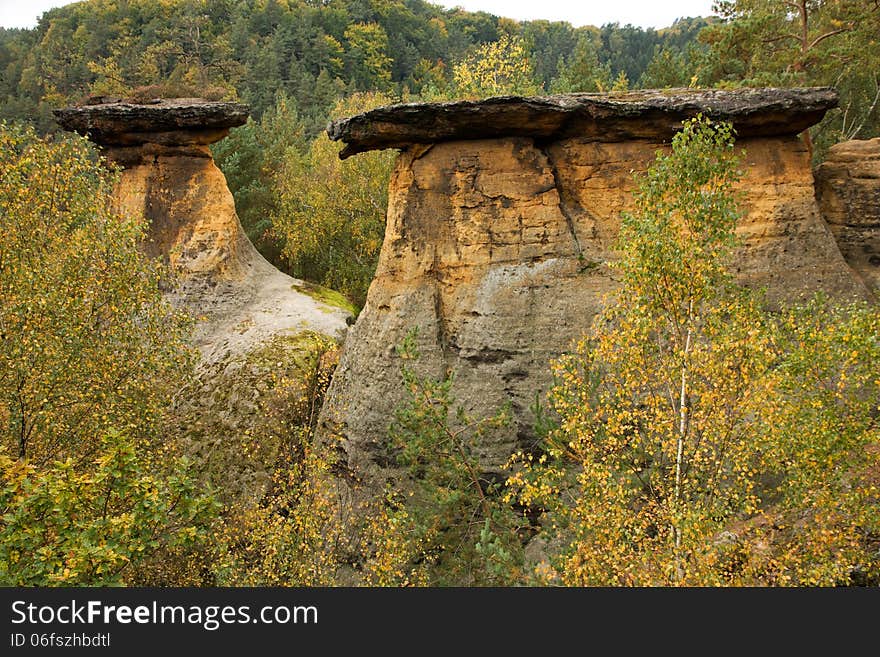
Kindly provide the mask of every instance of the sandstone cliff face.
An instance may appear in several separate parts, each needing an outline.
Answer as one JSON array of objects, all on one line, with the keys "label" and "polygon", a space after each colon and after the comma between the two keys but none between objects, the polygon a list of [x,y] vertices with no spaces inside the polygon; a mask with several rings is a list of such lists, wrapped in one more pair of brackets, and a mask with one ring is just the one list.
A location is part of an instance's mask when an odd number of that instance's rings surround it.
[{"label": "sandstone cliff face", "polygon": [[880,137],[869,140],[854,140],[835,145],[830,149],[827,159],[815,172],[817,197],[822,214],[839,244],[843,256],[876,296],[880,299]]},{"label": "sandstone cliff face", "polygon": [[[422,369],[436,378],[455,371],[454,394],[470,413],[484,417],[509,402],[515,419],[510,430],[479,446],[485,470],[498,470],[514,448],[534,440],[531,404],[550,384],[548,363],[588,329],[605,296],[616,289],[613,245],[618,233],[620,212],[631,205],[634,173],[646,171],[658,149],[665,150],[677,124],[702,109],[719,118],[734,120],[744,152],[744,217],[737,229],[743,243],[731,264],[741,282],[767,288],[771,302],[797,299],[822,289],[838,297],[864,297],[868,292],[845,263],[816,206],[808,154],[795,132],[816,120],[832,103],[826,91],[753,91],[679,95],[642,93],[602,99],[590,94],[536,102],[513,98],[491,100],[491,139],[473,139],[479,103],[446,104],[424,108],[436,121],[419,122],[417,106],[399,106],[378,110],[371,125],[370,113],[329,127],[330,134],[348,142],[347,153],[387,146],[403,148],[391,181],[386,234],[377,271],[366,304],[348,338],[322,414],[327,432],[338,434],[347,464],[355,475],[376,483],[393,471],[394,463],[385,441],[387,426],[403,396],[395,349],[412,327],[418,327]],[[497,127],[515,125],[505,137]],[[550,118],[541,116],[540,107],[549,107]],[[561,106],[569,119],[557,117]],[[532,123],[517,123],[526,114]]]}]

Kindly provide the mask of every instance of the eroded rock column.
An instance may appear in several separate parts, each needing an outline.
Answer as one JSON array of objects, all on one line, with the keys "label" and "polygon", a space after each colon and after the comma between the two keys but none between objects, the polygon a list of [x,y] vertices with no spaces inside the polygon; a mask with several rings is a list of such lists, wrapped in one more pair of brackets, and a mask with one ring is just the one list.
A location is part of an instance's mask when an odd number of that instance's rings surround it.
[{"label": "eroded rock column", "polygon": [[225,137],[230,128],[244,124],[248,115],[248,107],[239,103],[205,101],[198,99],[170,99],[143,104],[118,102],[64,108],[54,112],[62,127],[84,134],[101,146],[107,158],[123,168],[115,194],[120,212],[147,219],[148,232],[144,247],[148,253],[167,262],[178,276],[172,296],[200,319],[194,339],[208,362],[247,352],[275,336],[311,330],[339,339],[345,332],[348,311],[320,302],[305,293],[307,286],[277,270],[260,255],[246,237],[235,210],[234,200],[223,175],[214,162],[208,145]]},{"label": "eroded rock column", "polygon": [[[57,110],[60,125],[88,136],[100,146],[107,157],[124,168],[114,194],[120,211],[146,220],[148,233],[143,249],[168,263],[177,276],[166,295],[189,312],[196,321],[192,339],[202,358],[175,405],[173,432],[189,456],[196,459],[222,500],[239,507],[258,502],[269,484],[283,446],[277,438],[289,429],[278,415],[266,411],[292,405],[307,388],[295,384],[307,378],[326,346],[343,338],[350,312],[310,296],[311,287],[277,270],[256,251],[241,228],[225,178],[213,161],[208,146],[247,119],[247,107],[236,103],[215,103],[192,99],[175,99],[143,104],[118,102]],[[288,384],[281,392],[277,388],[279,380]]]},{"label": "eroded rock column", "polygon": [[745,90],[736,92],[642,92],[612,96],[588,94],[533,99],[501,98],[478,102],[391,106],[329,126],[330,135],[347,143],[343,156],[374,148],[396,147],[402,150],[391,181],[386,236],[366,305],[348,339],[322,414],[326,433],[340,437],[343,457],[354,476],[375,483],[395,475],[395,463],[385,435],[395,409],[405,397],[395,348],[411,329],[418,327],[422,371],[438,378],[455,371],[454,394],[469,413],[481,418],[510,403],[514,419],[510,428],[479,445],[484,469],[497,472],[514,449],[534,442],[532,403],[551,385],[549,363],[586,332],[605,299],[618,288],[613,264],[621,211],[631,208],[636,174],[646,170],[684,120],[702,112],[734,123],[743,153],[743,218],[737,229],[743,241],[731,265],[741,283],[766,288],[771,304],[795,301],[822,290],[838,298],[865,298],[868,291],[847,265],[817,209],[807,150],[796,134],[818,120],[837,100],[830,90]]}]

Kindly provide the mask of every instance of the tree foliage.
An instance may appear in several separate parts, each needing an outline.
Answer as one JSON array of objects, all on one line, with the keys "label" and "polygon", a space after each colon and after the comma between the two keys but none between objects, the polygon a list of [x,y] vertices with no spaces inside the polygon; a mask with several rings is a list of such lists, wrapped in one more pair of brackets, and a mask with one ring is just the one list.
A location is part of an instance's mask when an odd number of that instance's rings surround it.
[{"label": "tree foliage", "polygon": [[305,361],[286,368],[279,362],[271,381],[271,394],[262,400],[259,411],[265,421],[257,428],[259,447],[274,446],[274,459],[269,465],[269,484],[263,494],[254,499],[232,500],[214,537],[215,556],[212,567],[220,585],[300,586],[330,585],[335,583],[338,569],[336,543],[343,539],[344,531],[340,524],[334,525],[338,509],[330,488],[325,485],[330,463],[329,457],[313,443],[318,412],[336,362],[337,351],[335,342],[321,336],[312,336],[313,348],[306,353]]},{"label": "tree foliage", "polygon": [[831,0],[826,2],[769,0],[724,0],[716,3],[716,10],[727,20],[702,32],[699,39],[710,47],[711,56],[704,59],[700,75],[702,84],[765,86],[794,86],[827,85],[836,87],[841,93],[841,110],[831,111],[825,121],[814,131],[820,151],[839,140],[872,137],[880,133],[880,77],[877,73],[880,60],[880,8],[874,1],[854,0]]},{"label": "tree foliage", "polygon": [[161,271],[137,248],[145,232],[141,222],[113,213],[109,194],[116,177],[103,167],[85,140],[72,138],[57,142],[38,139],[32,130],[0,125],[0,437],[0,468],[2,472],[0,551],[0,572],[6,584],[106,584],[123,582],[136,575],[137,565],[161,550],[185,549],[203,538],[204,523],[214,509],[209,496],[195,491],[192,473],[164,432],[163,417],[193,361],[184,343],[188,324],[163,301],[159,286]]},{"label": "tree foliage", "polygon": [[[585,37],[593,41],[613,80],[623,71],[632,82],[640,78],[657,47],[683,52],[705,20],[684,18],[666,30],[644,30],[628,25],[574,28],[569,23],[538,21],[520,23],[488,14],[444,9],[420,0],[304,2],[251,2],[243,0],[171,0],[164,2],[89,0],[48,11],[34,30],[0,30],[0,118],[36,120],[41,130],[53,130],[50,108],[92,95],[126,96],[139,87],[157,85],[176,88],[214,89],[240,98],[252,106],[256,120],[274,106],[278,94],[297,99],[298,109],[304,116],[327,112],[342,92],[379,91],[395,95],[420,94],[432,85],[441,88],[452,80],[454,66],[472,58],[476,49],[496,47],[505,38],[522,49],[533,70],[524,82],[545,89],[561,74],[559,66]],[[426,65],[441,77],[424,76]]]},{"label": "tree foliage", "polygon": [[420,567],[412,561],[423,552],[415,537],[407,529],[411,523],[406,509],[382,499],[365,503],[356,509],[347,506],[333,478],[336,464],[335,444],[316,440],[317,417],[338,358],[338,344],[324,337],[312,335],[313,347],[302,361],[285,368],[280,362],[271,380],[271,393],[261,400],[259,412],[264,421],[254,428],[254,437],[260,440],[259,450],[273,445],[275,457],[269,470],[269,483],[263,494],[228,504],[213,534],[210,567],[216,582],[222,585],[271,586],[323,586],[357,583],[376,586],[395,586],[425,583]]},{"label": "tree foliage", "polygon": [[388,91],[391,83],[391,72],[390,68],[392,60],[388,53],[389,43],[388,36],[382,26],[376,23],[356,23],[347,28],[344,35],[349,47],[347,54],[348,66],[348,72],[352,83],[357,89],[364,90]]},{"label": "tree foliage", "polygon": [[875,306],[860,304],[838,307],[820,296],[805,306],[784,311],[775,328],[779,358],[767,381],[766,419],[761,428],[774,481],[780,481],[779,489],[764,496],[778,495],[762,520],[744,531],[754,546],[775,545],[773,550],[752,549],[762,582],[790,585],[873,584],[880,582],[880,433],[878,418],[880,387],[877,365],[880,360],[880,314]]},{"label": "tree foliage", "polygon": [[696,81],[689,71],[689,64],[685,54],[665,49],[657,48],[653,57],[639,80],[639,87],[654,89],[672,88],[692,86]]},{"label": "tree foliage", "polygon": [[[548,435],[543,463],[521,456],[523,468],[511,478],[523,503],[546,509],[547,525],[557,528],[563,548],[549,577],[574,585],[836,584],[850,582],[861,572],[875,573],[878,511],[876,476],[878,435],[875,356],[880,318],[873,307],[815,315],[816,308],[791,312],[778,320],[764,311],[755,295],[734,285],[726,272],[737,214],[733,186],[737,164],[730,127],[699,119],[689,122],[641,180],[633,214],[625,214],[620,238],[622,289],[578,347],[553,365],[556,379],[550,398],[559,423]],[[800,324],[808,313],[820,319]]]},{"label": "tree foliage", "polygon": [[13,455],[41,465],[72,454],[88,459],[92,444],[111,428],[131,433],[134,440],[148,440],[157,430],[157,419],[192,361],[183,341],[189,324],[164,301],[159,290],[161,270],[138,250],[144,232],[143,221],[114,214],[109,194],[115,178],[104,170],[85,140],[43,141],[29,131],[3,125],[0,129],[0,218],[3,228],[0,238],[0,415],[4,447]]},{"label": "tree foliage", "polygon": [[573,51],[559,66],[559,75],[552,81],[551,90],[555,93],[592,92],[611,89],[612,83],[612,71],[609,63],[600,63],[598,47],[595,40],[589,35],[582,35]]},{"label": "tree foliage", "polygon": [[[388,184],[395,153],[386,151],[369,153],[343,161],[338,158],[340,146],[322,135],[314,140],[303,153],[290,148],[274,180],[277,193],[276,210],[272,217],[272,231],[283,243],[283,255],[292,274],[333,288],[345,294],[359,308],[364,303],[368,286],[372,279],[383,238],[387,205]],[[333,115],[342,117],[388,103],[390,99],[380,94],[359,94],[341,102],[334,110]]]},{"label": "tree foliage", "polygon": [[259,121],[249,118],[246,124],[232,131],[229,137],[212,145],[213,156],[224,173],[230,190],[234,194],[236,211],[247,236],[264,256],[279,267],[285,265],[281,253],[282,245],[272,230],[272,219],[278,212],[278,198],[276,178],[287,160],[297,158],[307,147],[307,120],[301,117],[293,100],[280,95],[274,107],[266,112]]},{"label": "tree foliage", "polygon": [[411,485],[397,491],[403,498],[392,517],[406,514],[395,529],[397,534],[407,533],[416,538],[405,545],[418,545],[422,553],[410,555],[431,562],[426,574],[428,581],[438,584],[509,585],[518,582],[522,574],[521,519],[503,499],[501,483],[487,474],[478,454],[480,442],[510,421],[509,410],[503,408],[491,417],[475,418],[466,413],[452,395],[453,375],[437,380],[417,374],[416,332],[410,333],[398,348],[402,381],[407,394],[406,400],[398,409],[389,430],[389,438],[399,461],[411,478]]},{"label": "tree foliage", "polygon": [[163,465],[162,471],[154,471],[142,452],[129,437],[109,431],[101,440],[93,455],[93,462],[84,465],[72,455],[41,468],[23,459],[14,460],[0,451],[0,510],[4,514],[0,530],[0,582],[7,586],[108,586],[136,582],[163,582],[160,568],[143,568],[157,553],[168,554],[197,548],[206,544],[210,537],[209,529],[216,511],[213,499],[197,489],[197,482],[186,460],[175,457]]},{"label": "tree foliage", "polygon": [[452,86],[454,96],[474,99],[492,96],[509,95],[537,95],[541,87],[535,82],[535,73],[524,42],[519,37],[503,35],[498,41],[482,45],[454,67]]}]

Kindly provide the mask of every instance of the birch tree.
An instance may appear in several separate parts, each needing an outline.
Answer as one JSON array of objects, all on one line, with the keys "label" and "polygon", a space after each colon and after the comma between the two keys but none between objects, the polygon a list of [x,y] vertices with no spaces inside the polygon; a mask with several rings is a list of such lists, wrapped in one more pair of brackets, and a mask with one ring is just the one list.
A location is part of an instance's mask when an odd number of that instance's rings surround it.
[{"label": "birch tree", "polygon": [[[731,248],[737,212],[733,188],[737,164],[730,126],[699,119],[689,122],[673,141],[671,154],[660,155],[641,182],[633,213],[624,214],[620,237],[622,286],[617,303],[611,303],[573,353],[553,364],[557,383],[550,398],[561,423],[551,437],[551,455],[576,464],[576,479],[566,484],[563,467],[551,487],[573,500],[563,513],[572,533],[563,571],[565,581],[574,584],[686,584],[704,580],[720,557],[706,538],[721,529],[733,513],[753,511],[757,502],[753,483],[754,445],[742,439],[748,427],[753,383],[767,368],[769,349],[760,335],[761,318],[755,303],[734,287],[723,266]],[[525,503],[541,489],[532,482],[525,486]],[[528,473],[519,475],[521,484],[528,482]]]},{"label": "birch tree", "polygon": [[737,286],[727,271],[735,241],[737,160],[730,126],[696,118],[674,137],[670,154],[661,154],[642,178],[632,214],[624,214],[619,242],[622,288],[573,352],[555,362],[550,404],[557,421],[538,423],[546,428],[543,452],[520,456],[510,481],[521,503],[543,513],[542,531],[558,549],[541,578],[572,585],[829,585],[877,581],[880,543],[878,392],[877,362],[880,358],[880,313],[869,305],[833,309],[827,301],[771,314],[764,309],[759,294]]}]

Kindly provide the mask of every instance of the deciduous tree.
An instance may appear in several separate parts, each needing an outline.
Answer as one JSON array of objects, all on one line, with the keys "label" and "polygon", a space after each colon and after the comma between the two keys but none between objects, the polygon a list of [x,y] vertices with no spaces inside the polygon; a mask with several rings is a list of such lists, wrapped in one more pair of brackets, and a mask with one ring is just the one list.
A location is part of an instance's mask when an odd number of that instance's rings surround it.
[{"label": "deciduous tree", "polygon": [[83,138],[43,141],[27,130],[0,124],[0,512],[4,520],[0,535],[0,576],[5,584],[119,584],[130,580],[139,565],[161,550],[190,549],[203,538],[214,507],[208,494],[196,491],[194,474],[178,455],[175,440],[164,433],[163,417],[190,369],[193,356],[184,341],[189,323],[165,302],[159,287],[162,271],[138,248],[145,231],[141,221],[113,213],[110,191],[115,179]]},{"label": "deciduous tree", "polygon": [[184,342],[188,322],[164,301],[159,289],[161,270],[138,247],[144,233],[143,221],[113,213],[110,192],[114,177],[102,167],[86,141],[73,138],[55,142],[37,139],[31,131],[4,126],[0,130],[0,316],[0,402],[3,442],[9,453],[38,465],[71,455],[81,459],[90,459],[90,445],[109,429],[131,431],[134,439],[150,438],[165,407],[191,362]]},{"label": "deciduous tree", "polygon": [[541,88],[536,82],[536,78],[527,46],[521,38],[504,34],[497,42],[486,43],[479,47],[453,68],[453,96],[463,98],[479,98],[502,95],[537,95]]},{"label": "deciduous tree", "polygon": [[642,179],[632,214],[624,214],[620,240],[622,289],[574,351],[554,364],[556,382],[549,397],[559,423],[548,432],[545,455],[520,457],[524,467],[510,479],[524,503],[546,509],[545,525],[563,547],[550,577],[571,585],[842,584],[877,569],[878,490],[876,482],[878,428],[876,363],[878,314],[872,307],[834,312],[787,312],[780,321],[763,310],[758,296],[733,284],[726,270],[738,214],[733,189],[737,164],[730,127],[699,119],[688,122]]},{"label": "deciduous tree", "polygon": [[[363,305],[375,268],[383,238],[387,205],[388,183],[395,154],[388,151],[368,153],[342,161],[338,156],[340,146],[323,134],[312,142],[304,154],[290,150],[275,180],[278,196],[276,211],[273,217],[273,232],[283,243],[283,255],[288,261],[290,271],[295,275],[340,291],[359,307]],[[347,116],[391,102],[387,96],[371,93],[355,95],[338,104],[333,113],[335,117]]]}]

